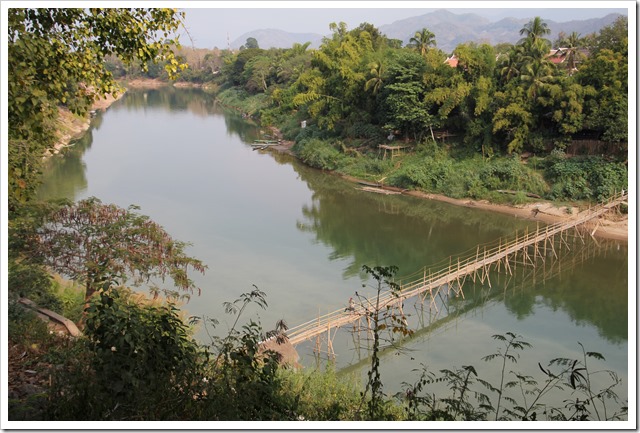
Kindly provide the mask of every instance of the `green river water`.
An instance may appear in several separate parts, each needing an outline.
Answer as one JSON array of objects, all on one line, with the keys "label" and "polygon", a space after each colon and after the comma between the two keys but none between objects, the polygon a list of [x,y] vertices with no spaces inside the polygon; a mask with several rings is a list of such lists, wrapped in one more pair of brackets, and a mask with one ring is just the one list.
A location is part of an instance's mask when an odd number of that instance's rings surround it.
[{"label": "green river water", "polygon": [[[220,109],[211,97],[198,90],[164,89],[131,91],[94,120],[90,131],[64,155],[50,159],[40,193],[44,198],[63,197],[79,199],[91,196],[125,207],[133,203],[176,238],[193,244],[187,251],[210,266],[205,275],[193,275],[203,292],[182,307],[190,314],[218,318],[222,323],[215,332],[225,332],[232,317],[225,316],[222,304],[257,286],[267,294],[268,309],[248,311],[269,330],[279,318],[293,326],[346,305],[353,293],[374,294],[361,265],[398,265],[400,277],[500,238],[512,239],[516,231],[535,228],[535,223],[509,216],[401,195],[387,196],[366,192],[336,176],[308,168],[289,156],[266,151],[252,151],[251,142],[265,137],[259,127]],[[536,374],[538,361],[543,364],[555,357],[581,357],[580,342],[589,350],[602,353],[607,360],[601,366],[615,371],[624,381],[617,393],[626,398],[628,374],[628,243],[599,240],[599,247],[589,240],[583,248],[579,243],[561,257],[555,268],[542,269],[532,277],[530,269],[518,269],[512,278],[497,273],[491,276],[492,286],[468,283],[464,287],[465,298],[444,300],[437,314],[418,303],[404,306],[417,332],[398,349],[385,350],[381,369],[386,391],[398,390],[402,381],[413,382],[418,375],[411,371],[425,364],[432,370],[474,364],[485,377],[495,375],[499,365],[483,363],[481,357],[495,351],[498,346],[491,336],[509,331],[519,334],[534,347],[523,353],[516,369]],[[368,368],[364,341],[344,329],[333,338],[337,364],[342,371],[362,374]],[[298,345],[302,364],[311,367],[317,365],[312,352],[315,342]],[[196,336],[206,343],[208,333],[200,328]]]}]

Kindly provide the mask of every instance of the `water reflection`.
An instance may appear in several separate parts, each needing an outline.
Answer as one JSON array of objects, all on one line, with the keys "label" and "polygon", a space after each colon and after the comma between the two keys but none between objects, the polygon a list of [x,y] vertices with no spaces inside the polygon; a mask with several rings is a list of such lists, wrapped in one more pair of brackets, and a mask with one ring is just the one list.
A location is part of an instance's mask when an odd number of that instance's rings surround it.
[{"label": "water reflection", "polygon": [[[535,352],[536,360],[559,356],[563,343],[574,345],[580,340],[587,348],[602,350],[615,366],[627,363],[625,354],[617,349],[626,348],[627,334],[626,321],[616,321],[617,314],[626,309],[625,294],[621,284],[614,290],[610,290],[611,285],[580,284],[580,302],[572,301],[570,309],[555,303],[561,300],[565,289],[572,291],[570,283],[581,275],[587,274],[594,265],[611,266],[614,273],[622,269],[618,260],[610,261],[610,253],[618,251],[619,243],[612,241],[596,242],[589,239],[572,243],[573,253],[540,263],[538,267],[521,266],[511,274],[494,270],[490,274],[491,286],[467,279],[463,286],[464,298],[443,292],[432,300],[427,294],[424,298],[415,297],[404,302],[404,311],[410,328],[415,330],[414,334],[399,341],[396,334],[381,332],[381,338],[385,343],[381,352],[382,359],[397,362],[397,355],[405,355],[405,363],[416,365],[415,358],[422,357],[425,361],[446,360],[443,365],[448,367],[459,362],[460,354],[467,351],[465,362],[479,361],[479,357],[470,346],[484,347],[490,340],[491,333],[486,329],[481,341],[472,341],[464,334],[474,327],[473,322],[500,322],[496,332],[502,333],[507,330],[521,334],[529,341],[536,341]],[[344,374],[361,371],[369,366],[371,342],[367,329],[346,327],[332,339],[333,348],[340,356],[338,362]],[[450,335],[452,339],[464,344],[465,348],[454,354],[445,349],[436,353],[418,354],[429,340],[440,340],[443,335]],[[314,342],[307,342],[297,350],[307,358],[307,363],[322,363],[315,351]],[[486,320],[485,315],[503,309],[503,304],[512,317],[499,320]],[[561,318],[566,314],[582,330],[578,332],[562,324]],[[592,337],[582,340],[590,329],[597,329],[598,336],[608,342],[604,346]],[[530,326],[542,312],[550,318],[547,322]],[[604,311],[595,306],[607,300],[609,306]],[[605,291],[611,297],[601,296]],[[397,372],[389,374],[398,376]]]},{"label": "water reflection", "polygon": [[[54,198],[67,198],[72,200],[87,188],[86,167],[82,159],[86,150],[90,148],[93,140],[93,132],[91,129],[78,140],[71,142],[71,146],[65,149],[62,154],[51,157],[44,164],[42,183],[38,189],[37,197],[41,199]],[[100,115],[93,120],[99,119]]]},{"label": "water reflection", "polygon": [[[424,267],[469,250],[500,238],[513,239],[516,231],[535,230],[535,223],[430,201],[401,196],[388,196],[363,192],[338,178],[297,166],[297,171],[313,192],[313,204],[303,207],[304,220],[297,222],[301,231],[313,233],[317,241],[331,247],[330,259],[348,258],[352,261],[344,271],[344,278],[361,274],[362,265],[385,265],[394,264],[400,267],[399,277],[418,271]],[[579,258],[583,239],[571,237],[577,242],[564,260],[580,262],[549,278],[534,279],[529,288],[513,296],[504,296],[504,305],[519,321],[535,314],[536,305],[542,303],[554,310],[564,310],[577,326],[588,324],[597,327],[601,336],[612,342],[626,341],[628,312],[627,301],[627,243],[615,241],[602,241],[602,254],[584,259]],[[594,244],[592,239],[584,239],[587,244]]]},{"label": "water reflection", "polygon": [[469,209],[444,203],[397,195],[384,195],[361,191],[356,185],[334,176],[294,164],[294,168],[313,193],[313,202],[302,209],[303,219],[297,222],[299,230],[314,234],[316,241],[332,247],[331,259],[351,258],[351,263],[344,271],[344,276],[349,277],[360,273],[361,265],[397,265],[400,269],[399,275],[411,274],[433,263],[503,237],[510,237],[517,231],[535,228],[535,223],[507,216]]}]

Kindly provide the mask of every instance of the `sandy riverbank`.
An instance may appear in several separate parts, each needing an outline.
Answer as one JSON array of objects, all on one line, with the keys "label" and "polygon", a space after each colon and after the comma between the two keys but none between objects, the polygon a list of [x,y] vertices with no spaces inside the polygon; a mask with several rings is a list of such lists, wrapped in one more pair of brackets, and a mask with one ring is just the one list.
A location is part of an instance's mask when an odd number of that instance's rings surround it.
[{"label": "sandy riverbank", "polygon": [[[45,158],[58,153],[63,149],[70,146],[72,141],[78,139],[89,129],[91,122],[91,117],[88,115],[83,118],[75,115],[65,108],[59,108],[58,125],[58,139],[52,150],[48,151],[44,156]],[[90,111],[104,111],[125,94],[127,89],[133,88],[148,89],[153,89],[167,86],[186,87],[203,87],[198,85],[173,83],[156,79],[141,78],[119,83],[123,90],[116,95],[110,94],[103,98],[96,99],[90,109]]]},{"label": "sandy riverbank", "polygon": [[[403,194],[425,199],[441,201],[460,206],[486,210],[511,215],[515,217],[535,221],[540,221],[547,224],[552,224],[568,220],[583,210],[576,206],[560,206],[545,200],[540,200],[520,206],[499,204],[492,203],[485,200],[461,199],[455,199],[441,195],[412,190],[404,190]],[[590,222],[587,227],[593,235],[601,238],[617,240],[628,241],[628,214],[622,214],[611,211],[597,221]],[[282,136],[276,128],[270,128],[273,135],[281,140],[277,146],[272,146],[268,149],[295,156],[291,150],[293,142],[282,140]],[[337,174],[343,178],[355,183],[362,182],[362,180],[349,176]]]},{"label": "sandy riverbank", "polygon": [[[84,117],[80,117],[71,113],[68,109],[59,107],[58,112],[57,129],[58,139],[53,148],[45,154],[45,158],[58,153],[63,149],[70,146],[72,141],[79,138],[89,129],[91,122],[91,118],[89,114]],[[122,97],[124,92],[114,95],[110,94],[103,98],[97,99],[92,105],[90,111],[104,111],[116,101]]]},{"label": "sandy riverbank", "polygon": [[140,79],[135,79],[127,81],[120,84],[127,88],[137,88],[152,89],[170,86],[172,85],[172,83],[164,81],[157,79],[153,79],[144,78]]},{"label": "sandy riverbank", "polygon": [[128,88],[149,89],[154,89],[171,86],[178,88],[201,88],[205,89],[209,86],[203,84],[197,83],[192,83],[180,81],[171,82],[155,79],[142,78],[138,79],[131,80],[123,84],[125,86]]}]

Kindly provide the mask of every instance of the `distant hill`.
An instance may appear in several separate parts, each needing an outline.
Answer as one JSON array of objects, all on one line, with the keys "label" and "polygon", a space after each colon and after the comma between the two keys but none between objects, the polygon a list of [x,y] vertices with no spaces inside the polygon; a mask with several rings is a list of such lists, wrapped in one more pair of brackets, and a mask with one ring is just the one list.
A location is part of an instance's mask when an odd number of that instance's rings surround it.
[{"label": "distant hill", "polygon": [[[439,10],[430,13],[401,20],[392,23],[379,26],[379,30],[389,38],[400,39],[405,46],[417,31],[426,28],[435,34],[438,48],[449,54],[453,51],[458,44],[472,41],[480,43],[484,42],[494,45],[502,42],[515,43],[523,37],[518,33],[530,19],[504,18],[496,22],[472,13],[454,13],[447,10]],[[311,42],[310,48],[316,48],[320,46],[323,36],[315,33],[292,33],[274,29],[261,29],[245,33],[231,43],[231,48],[236,49],[245,44],[247,38],[252,37],[257,40],[260,48],[289,48],[295,43]],[[596,32],[612,23],[622,15],[618,14],[609,14],[601,18],[560,22],[545,19],[552,33],[546,37],[553,41],[561,31],[569,34],[574,31],[583,36]]]},{"label": "distant hill", "polygon": [[257,40],[260,48],[291,48],[294,43],[298,43],[303,44],[307,42],[311,42],[310,48],[319,48],[323,36],[315,33],[291,33],[275,29],[261,29],[245,33],[230,43],[232,49],[237,49],[246,43],[247,38],[253,37]]},{"label": "distant hill", "polygon": [[[416,32],[425,27],[435,34],[437,47],[448,53],[452,52],[458,44],[471,41],[480,43],[484,42],[494,45],[502,42],[515,43],[523,37],[518,33],[530,19],[505,18],[495,22],[474,14],[456,14],[446,10],[440,10],[434,12],[397,21],[391,24],[379,26],[379,30],[390,38],[399,39],[406,45]],[[544,19],[551,31],[547,38],[553,40],[557,38],[558,34],[562,31],[568,34],[574,31],[582,36],[599,31],[602,28],[613,23],[621,14],[609,14],[602,18],[561,22]]]}]

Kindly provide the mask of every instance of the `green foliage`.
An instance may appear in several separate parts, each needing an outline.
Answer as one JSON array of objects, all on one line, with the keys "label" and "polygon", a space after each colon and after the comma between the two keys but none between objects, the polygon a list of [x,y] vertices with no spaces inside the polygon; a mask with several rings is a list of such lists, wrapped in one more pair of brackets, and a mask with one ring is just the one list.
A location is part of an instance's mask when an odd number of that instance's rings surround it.
[{"label": "green foliage", "polygon": [[[532,376],[512,370],[520,357],[520,352],[532,347],[521,336],[509,332],[492,336],[503,345],[495,352],[482,358],[487,362],[499,361],[499,384],[493,384],[481,378],[476,368],[470,365],[452,369],[443,369],[436,375],[423,366],[419,379],[413,384],[404,383],[405,391],[395,396],[405,403],[407,420],[486,420],[490,418],[503,421],[572,420],[623,420],[627,414],[627,408],[614,390],[621,381],[612,371],[590,368],[589,360],[604,361],[604,357],[596,352],[587,352],[581,344],[583,359],[557,358],[551,360],[546,368],[538,363],[542,376],[538,381]],[[435,393],[424,392],[428,386],[444,382],[451,393],[445,397],[437,397]],[[565,405],[561,407],[548,403],[549,397],[560,394],[565,397]],[[599,389],[593,384],[596,376],[609,377],[608,381]],[[494,395],[498,398],[493,400],[490,395]]]},{"label": "green foliage", "polygon": [[[398,270],[398,266],[390,266],[386,267],[380,266],[369,267],[368,265],[363,265],[362,270],[376,281],[374,288],[376,292],[373,302],[358,295],[359,302],[366,310],[371,322],[373,338],[373,343],[371,351],[371,363],[367,374],[368,380],[362,396],[362,402],[367,402],[367,419],[374,420],[393,420],[394,414],[391,401],[386,398],[382,390],[383,386],[380,371],[380,353],[382,340],[381,331],[390,328],[392,334],[400,333],[404,336],[411,335],[412,331],[408,328],[406,319],[403,315],[397,314],[387,306],[380,304],[380,297],[383,290],[389,290],[393,295],[398,296],[400,286],[394,282],[394,277]],[[366,395],[370,392],[370,396]]]},{"label": "green foliage", "polygon": [[511,190],[527,192],[541,195],[545,194],[548,188],[545,181],[540,174],[520,162],[518,156],[498,158],[487,160],[477,157],[458,161],[450,157],[446,152],[439,151],[434,154],[419,153],[414,156],[406,158],[401,167],[389,175],[388,184],[404,188],[418,188],[431,192],[440,193],[456,198],[471,197],[477,199],[484,199],[489,197],[491,191],[500,190]]},{"label": "green foliage", "polygon": [[[372,26],[366,23],[350,31],[344,23],[331,24],[332,35],[325,39],[319,49],[307,51],[302,45],[286,50],[247,50],[228,64],[237,66],[242,62],[242,69],[227,73],[227,80],[253,92],[268,95],[271,106],[262,108],[263,120],[269,124],[283,125],[287,138],[292,139],[300,132],[296,124],[304,118],[318,130],[303,131],[296,141],[302,141],[313,131],[313,138],[326,138],[320,131],[337,134],[336,139],[363,138],[383,142],[381,131],[390,131],[419,142],[430,134],[430,129],[443,127],[462,137],[462,144],[469,150],[492,156],[497,150],[508,153],[531,151],[544,156],[552,147],[565,148],[577,133],[597,133],[604,140],[616,142],[623,148],[627,136],[626,115],[626,54],[624,41],[614,47],[611,43],[626,25],[623,21],[593,37],[590,46],[602,45],[589,60],[580,58],[577,49],[585,43],[577,34],[562,37],[568,59],[578,70],[556,69],[549,59],[548,24],[537,17],[521,28],[523,39],[516,44],[502,47],[471,43],[461,44],[456,49],[458,64],[455,69],[443,62],[446,56],[435,47],[435,35],[426,29],[417,32],[410,46],[417,50],[399,49],[387,40]],[[460,197],[465,190],[474,189],[474,195],[484,195],[476,175],[465,188],[457,180],[446,187]],[[413,166],[405,178],[397,183],[408,185],[430,182]],[[448,175],[454,178],[461,170],[455,170]]]},{"label": "green foliage", "polygon": [[371,156],[366,156],[349,161],[349,164],[340,169],[341,172],[355,177],[364,179],[377,180],[385,176],[384,175],[393,169],[393,161],[390,159],[381,159]]},{"label": "green foliage", "polygon": [[53,286],[51,276],[42,266],[22,261],[10,260],[8,263],[8,286],[10,289],[10,296],[15,297],[26,297],[33,301],[39,305],[57,311],[61,310],[57,299],[52,292]]},{"label": "green foliage", "polygon": [[[280,355],[270,351],[263,352],[260,347],[260,342],[272,337],[281,342],[284,338],[283,333],[287,326],[281,321],[276,324],[276,329],[265,334],[259,324],[251,320],[239,329],[239,322],[246,308],[252,305],[267,309],[266,294],[255,286],[253,291],[242,294],[236,301],[224,303],[226,313],[235,316],[234,323],[225,337],[212,336],[212,346],[217,355],[212,362],[203,402],[204,406],[198,417],[220,420],[287,420],[296,419],[298,415],[291,400],[293,396],[283,391],[282,379],[278,372]],[[205,324],[217,325],[219,320],[205,318]]]},{"label": "green foliage", "polygon": [[624,143],[628,138],[628,80],[627,76],[628,60],[625,54],[607,49],[603,49],[586,61],[577,74],[576,79],[584,86],[591,86],[596,90],[591,92],[585,102],[585,127],[601,132],[603,140]]},{"label": "green foliage", "polygon": [[197,345],[188,337],[188,329],[178,316],[178,308],[172,303],[163,306],[143,305],[122,289],[105,291],[89,306],[85,323],[85,333],[90,340],[96,357],[94,367],[98,378],[107,379],[100,385],[109,393],[118,398],[124,398],[127,402],[131,396],[126,395],[132,392],[137,392],[141,389],[151,390],[155,387],[173,386],[185,379],[182,375],[195,363],[198,352]]},{"label": "green foliage", "polygon": [[243,88],[231,88],[224,90],[216,95],[216,100],[225,106],[232,108],[250,116],[254,116],[260,113],[263,109],[267,108],[270,104],[268,96],[262,93],[251,95]]},{"label": "green foliage", "polygon": [[518,153],[524,149],[533,121],[531,113],[522,105],[518,103],[512,103],[505,107],[498,109],[495,114],[493,120],[493,133],[504,133],[508,141],[506,149],[508,153]]},{"label": "green foliage", "polygon": [[57,300],[60,302],[60,311],[53,309],[73,322],[77,323],[81,322],[85,304],[84,302],[86,289],[82,286],[73,281],[64,280],[58,277],[53,279],[53,291]]},{"label": "green foliage", "polygon": [[[192,269],[201,273],[207,268],[198,260],[188,256],[183,252],[188,244],[175,240],[160,226],[145,216],[135,212],[135,206],[123,209],[113,205],[105,205],[94,197],[71,204],[64,205],[47,215],[45,224],[39,227],[28,248],[30,254],[55,271],[85,284],[87,300],[98,290],[129,281],[133,285],[150,284],[150,290],[157,294],[161,289],[155,285],[154,278],[164,279],[169,276],[176,288],[187,291],[199,290],[189,277],[188,271]],[[168,294],[172,294],[170,289],[162,289]]]},{"label": "green foliage", "polygon": [[149,62],[166,61],[165,68],[171,78],[186,66],[177,61],[172,49],[178,41],[169,37],[177,30],[183,14],[175,9],[147,9],[9,8],[8,12],[8,102],[7,108],[9,145],[8,184],[9,209],[13,211],[33,197],[39,176],[40,164],[45,151],[53,146],[56,138],[55,125],[59,105],[66,105],[79,114],[85,114],[95,99],[118,90],[113,76],[105,66],[105,59],[111,55],[119,56],[127,65],[139,60],[144,69]]},{"label": "green foliage", "polygon": [[259,48],[259,46],[258,42],[255,38],[251,37],[250,37],[246,39],[245,48],[249,49],[254,48]]},{"label": "green foliage", "polygon": [[563,200],[586,200],[604,202],[615,193],[628,188],[628,170],[625,164],[607,161],[600,157],[592,157],[557,158],[550,158],[545,173],[546,177],[552,182],[553,186],[549,194],[552,199]]},{"label": "green foliage", "polygon": [[[39,318],[34,311],[26,308],[20,304],[14,299],[10,299],[7,306],[7,318],[10,325],[8,335],[14,342],[26,345],[35,344],[37,345],[49,339],[49,334],[46,323]],[[39,343],[32,343],[35,341]]]},{"label": "green foliage", "polygon": [[411,134],[420,142],[419,138],[427,128],[435,123],[423,101],[426,93],[426,88],[423,82],[422,77],[428,67],[425,61],[419,54],[408,51],[402,51],[392,54],[387,71],[386,83],[381,94],[381,110],[383,114],[386,129],[399,130],[401,134]]},{"label": "green foliage", "polygon": [[619,16],[614,23],[601,29],[597,38],[593,42],[593,46],[591,48],[596,54],[600,51],[605,49],[624,54],[626,56],[628,53],[628,18],[625,16]]},{"label": "green foliage", "polygon": [[429,49],[436,46],[436,41],[435,34],[430,31],[426,28],[424,28],[420,31],[416,31],[414,35],[410,40],[408,46],[416,50],[421,56],[425,57]]},{"label": "green foliage", "polygon": [[329,170],[336,170],[341,166],[347,157],[338,150],[332,145],[329,142],[317,139],[309,139],[297,142],[294,150],[300,159],[312,167]]},{"label": "green foliage", "polygon": [[282,376],[283,386],[288,394],[295,396],[295,403],[296,411],[299,415],[297,420],[336,421],[340,420],[347,421],[356,419],[361,398],[359,383],[352,377],[346,377],[336,372],[332,366],[328,366],[324,371],[316,370],[295,372],[291,370],[282,370],[278,373]]},{"label": "green foliage", "polygon": [[55,373],[52,393],[58,401],[49,408],[53,419],[121,420],[125,419],[175,419],[175,409],[187,407],[197,397],[198,387],[204,374],[201,367],[208,356],[190,337],[188,328],[179,317],[177,308],[174,304],[158,305],[148,304],[124,289],[105,291],[91,301],[86,320],[85,339],[79,341],[66,352],[61,353],[59,362],[62,367]]},{"label": "green foliage", "polygon": [[[482,358],[487,363],[499,362],[499,383],[487,382],[473,365],[441,369],[437,375],[423,367],[419,379],[393,398],[385,396],[379,370],[379,350],[383,341],[379,334],[387,325],[395,327],[404,335],[402,322],[376,301],[368,306],[374,326],[374,349],[366,389],[358,394],[358,385],[351,379],[338,376],[334,370],[298,372],[280,368],[276,354],[259,350],[259,343],[268,337],[283,338],[287,327],[280,323],[273,332],[263,333],[259,324],[252,321],[240,326],[240,318],[249,306],[267,307],[265,293],[255,289],[224,305],[235,319],[226,337],[213,337],[211,348],[197,344],[190,336],[190,328],[181,320],[175,304],[153,304],[125,289],[107,291],[93,299],[86,322],[85,337],[78,339],[61,339],[47,332],[45,323],[14,303],[9,304],[10,336],[13,342],[30,345],[46,354],[40,359],[56,367],[51,370],[52,386],[29,414],[24,403],[10,403],[10,418],[61,420],[353,420],[486,420],[618,420],[627,417],[627,408],[615,391],[621,380],[612,372],[602,368],[603,355],[582,348],[582,359],[556,357],[545,366],[538,363],[540,379],[514,370],[522,352],[532,346],[520,336],[509,332],[492,337],[500,344],[496,351]],[[366,267],[362,269],[374,278],[378,295],[382,288],[398,289],[393,280],[396,267]],[[558,402],[558,396],[568,404],[561,406],[549,403],[551,398]],[[437,385],[445,385],[448,391],[441,396]],[[206,323],[217,324],[217,320],[207,318]]]}]

